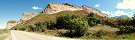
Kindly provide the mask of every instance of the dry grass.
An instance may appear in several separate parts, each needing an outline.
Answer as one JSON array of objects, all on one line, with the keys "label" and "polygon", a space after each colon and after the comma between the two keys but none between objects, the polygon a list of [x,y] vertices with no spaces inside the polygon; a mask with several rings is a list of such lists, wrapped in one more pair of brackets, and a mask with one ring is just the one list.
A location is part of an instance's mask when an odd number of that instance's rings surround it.
[{"label": "dry grass", "polygon": [[0,30],[0,40],[4,40],[8,35],[9,34],[9,30]]},{"label": "dry grass", "polygon": [[113,33],[117,31],[119,31],[119,29],[118,28],[114,28],[110,26],[104,25],[99,24],[99,25],[92,27],[89,28],[89,30],[98,31],[102,30],[105,31],[112,32]]}]

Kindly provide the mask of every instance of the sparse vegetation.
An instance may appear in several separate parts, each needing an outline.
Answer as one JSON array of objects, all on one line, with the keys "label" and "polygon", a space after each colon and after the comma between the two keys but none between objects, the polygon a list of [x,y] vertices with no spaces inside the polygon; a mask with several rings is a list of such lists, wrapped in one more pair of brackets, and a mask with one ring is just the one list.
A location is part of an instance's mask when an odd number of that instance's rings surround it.
[{"label": "sparse vegetation", "polygon": [[9,30],[4,29],[0,29],[0,40],[4,40],[7,36],[9,34]]}]

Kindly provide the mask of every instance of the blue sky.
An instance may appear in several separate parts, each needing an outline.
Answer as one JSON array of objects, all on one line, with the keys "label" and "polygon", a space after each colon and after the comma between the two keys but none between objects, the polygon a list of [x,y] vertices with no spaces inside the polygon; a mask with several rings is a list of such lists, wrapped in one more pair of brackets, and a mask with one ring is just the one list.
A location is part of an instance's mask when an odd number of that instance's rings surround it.
[{"label": "blue sky", "polygon": [[48,3],[53,2],[64,3],[68,3],[73,4],[78,6],[85,5],[95,8],[97,8],[97,9],[102,11],[104,13],[108,14],[109,16],[110,17],[124,15],[126,15],[130,17],[135,13],[135,0],[0,0],[0,28],[5,28],[6,26],[7,21],[11,19],[20,19],[22,16],[23,12],[41,12],[46,7]]}]

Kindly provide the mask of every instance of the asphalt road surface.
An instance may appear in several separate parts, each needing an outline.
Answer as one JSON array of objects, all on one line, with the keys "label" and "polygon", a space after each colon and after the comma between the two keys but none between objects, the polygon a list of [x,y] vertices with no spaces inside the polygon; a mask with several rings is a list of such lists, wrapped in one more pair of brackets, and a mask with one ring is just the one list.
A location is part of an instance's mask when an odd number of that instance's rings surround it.
[{"label": "asphalt road surface", "polygon": [[19,31],[11,30],[11,35],[5,40],[74,40],[76,39],[64,38],[52,36],[41,35],[39,34],[28,32],[23,31]]}]

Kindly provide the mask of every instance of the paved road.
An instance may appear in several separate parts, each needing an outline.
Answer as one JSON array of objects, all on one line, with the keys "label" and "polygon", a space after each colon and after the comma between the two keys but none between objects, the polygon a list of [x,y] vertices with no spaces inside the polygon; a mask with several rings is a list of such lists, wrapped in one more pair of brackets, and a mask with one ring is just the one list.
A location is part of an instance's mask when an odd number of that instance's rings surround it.
[{"label": "paved road", "polygon": [[74,40],[76,39],[63,38],[52,36],[39,35],[39,34],[27,32],[22,31],[18,31],[12,30],[11,33],[11,37],[8,38],[8,40]]}]

